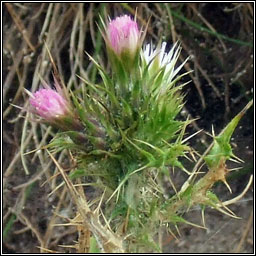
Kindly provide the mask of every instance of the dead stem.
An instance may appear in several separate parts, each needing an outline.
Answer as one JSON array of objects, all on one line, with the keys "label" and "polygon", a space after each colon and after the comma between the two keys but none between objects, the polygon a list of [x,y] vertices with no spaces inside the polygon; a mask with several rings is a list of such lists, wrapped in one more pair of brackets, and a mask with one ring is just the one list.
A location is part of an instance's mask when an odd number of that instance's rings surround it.
[{"label": "dead stem", "polygon": [[233,252],[236,253],[240,253],[242,249],[242,247],[248,234],[250,230],[253,226],[253,209],[250,213],[250,215],[247,222],[246,226],[243,232],[240,240],[238,244],[234,250]]},{"label": "dead stem", "polygon": [[109,230],[104,227],[99,221],[97,213],[91,211],[87,202],[85,198],[77,191],[72,183],[59,164],[49,151],[47,151],[50,156],[58,168],[66,184],[71,196],[73,200],[76,204],[79,212],[84,221],[86,226],[89,226],[90,230],[94,235],[102,252],[123,252],[122,244],[122,240]]},{"label": "dead stem", "polygon": [[21,34],[23,35],[24,39],[32,51],[35,52],[35,50],[36,50],[34,46],[31,42],[28,36],[27,31],[19,16],[17,14],[14,9],[10,3],[5,3],[6,6],[16,25]]},{"label": "dead stem", "polygon": [[36,229],[35,224],[31,223],[31,222],[21,211],[20,213],[16,215],[19,220],[25,225],[35,234],[37,238],[40,243],[41,247],[43,243],[43,240],[39,231]]},{"label": "dead stem", "polygon": [[[43,240],[42,246],[43,248],[47,248],[48,247],[52,236],[53,236],[54,230],[54,225],[56,221],[57,215],[57,214],[60,210],[61,205],[62,205],[66,195],[67,191],[66,187],[63,187],[58,203],[55,209],[54,213],[51,218],[49,222],[48,221],[47,229],[44,235]],[[43,251],[40,252],[43,253]]]},{"label": "dead stem", "polygon": [[[189,5],[197,16],[202,20],[205,25],[206,23],[206,25],[209,29],[215,33],[217,32],[213,26],[213,25],[208,22],[196,8],[196,4],[193,4],[193,3]],[[227,52],[227,48],[222,39],[221,38],[217,36],[217,37],[221,44],[225,53]]]}]

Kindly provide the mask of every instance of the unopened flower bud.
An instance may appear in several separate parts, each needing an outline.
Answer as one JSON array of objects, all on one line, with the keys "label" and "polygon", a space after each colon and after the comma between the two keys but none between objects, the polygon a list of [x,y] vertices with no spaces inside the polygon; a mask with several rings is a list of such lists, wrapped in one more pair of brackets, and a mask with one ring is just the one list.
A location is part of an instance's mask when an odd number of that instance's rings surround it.
[{"label": "unopened flower bud", "polygon": [[79,131],[79,132],[83,130],[83,126],[80,121],[78,117],[77,113],[70,103],[67,98],[65,98],[64,94],[56,82],[55,84],[57,91],[52,89],[47,85],[47,88],[40,89],[34,93],[27,92],[30,97],[30,111],[44,119],[48,123],[59,128],[64,131]]},{"label": "unopened flower bud", "polygon": [[52,89],[39,89],[37,92],[33,93],[30,99],[30,103],[35,113],[48,121],[50,121],[65,115],[68,113],[68,104],[67,100],[56,91]]},{"label": "unopened flower bud", "polygon": [[117,55],[121,55],[123,51],[127,51],[132,54],[136,54],[135,53],[138,47],[140,36],[140,34],[137,23],[133,20],[132,20],[130,16],[126,15],[118,17],[110,22],[107,27],[107,38],[109,41],[110,46],[114,51]]}]

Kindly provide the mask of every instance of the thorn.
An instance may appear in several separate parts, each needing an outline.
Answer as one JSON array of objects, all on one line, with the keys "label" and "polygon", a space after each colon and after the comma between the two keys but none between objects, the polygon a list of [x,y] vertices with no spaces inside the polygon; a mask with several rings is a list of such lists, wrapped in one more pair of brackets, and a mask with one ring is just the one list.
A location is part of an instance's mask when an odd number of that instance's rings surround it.
[{"label": "thorn", "polygon": [[226,185],[226,186],[232,195],[232,191],[230,187],[225,178],[221,181]]},{"label": "thorn", "polygon": [[[222,203],[223,206],[224,204],[224,206],[229,205],[235,203],[241,199],[249,189],[252,183],[253,179],[253,175],[251,175],[247,185],[241,194],[236,197],[233,198],[229,200]],[[220,207],[221,205],[216,205]]]},{"label": "thorn", "polygon": [[97,207],[94,211],[95,214],[99,214],[99,212],[103,199],[105,194],[106,188],[105,188],[99,203]]},{"label": "thorn", "polygon": [[222,207],[220,206],[224,206],[222,204],[219,206],[220,205],[216,205],[216,210],[217,210],[226,215],[236,219],[241,219],[241,218],[237,216],[233,213],[234,214],[231,214],[220,208]]},{"label": "thorn", "polygon": [[24,110],[24,108],[14,104],[10,103],[8,103],[14,107],[18,108],[19,109]]},{"label": "thorn", "polygon": [[174,234],[170,228],[169,227],[168,231],[178,242],[179,240],[175,234]]},{"label": "thorn", "polygon": [[231,158],[229,160],[236,163],[241,164],[241,162]]},{"label": "thorn", "polygon": [[162,153],[163,154],[165,153],[160,149],[152,145],[151,144],[141,140],[135,139],[134,140],[144,144],[147,145],[152,148],[158,152]]},{"label": "thorn", "polygon": [[183,155],[188,161],[193,162],[186,154]]},{"label": "thorn", "polygon": [[195,163],[196,162],[197,162],[196,158],[194,154],[195,152],[197,155],[197,152],[195,150],[194,152],[191,150],[190,149],[189,153],[192,157]]},{"label": "thorn", "polygon": [[179,197],[178,193],[174,184],[170,176],[168,178],[171,185],[174,190],[176,195]]},{"label": "thorn", "polygon": [[111,222],[107,220],[101,209],[100,210],[101,214],[105,222],[108,229],[112,232],[113,232],[109,224]]},{"label": "thorn", "polygon": [[193,174],[187,170],[183,167],[182,170],[188,174],[189,175]]},{"label": "thorn", "polygon": [[236,168],[228,169],[227,171],[229,172],[237,170],[243,169],[243,167],[238,167]]},{"label": "thorn", "polygon": [[204,212],[205,213],[203,208],[201,212],[202,214],[202,222],[204,227],[206,228],[205,221],[205,216]]},{"label": "thorn", "polygon": [[205,134],[214,139],[213,135],[205,131],[204,132]]},{"label": "thorn", "polygon": [[200,153],[195,150],[192,151],[191,149],[191,153],[195,153],[197,156],[201,158],[202,156]]},{"label": "thorn", "polygon": [[181,237],[181,235],[177,225],[175,225],[175,227],[179,236]]},{"label": "thorn", "polygon": [[202,129],[198,131],[188,137],[181,141],[181,145],[182,144],[190,139],[202,131],[204,130]]},{"label": "thorn", "polygon": [[215,134],[213,124],[212,126],[212,134],[214,138],[215,136]]},{"label": "thorn", "polygon": [[[241,162],[242,163],[244,163],[244,161],[238,157],[233,154],[232,153],[232,157]],[[231,160],[231,159],[230,158],[230,160]]]},{"label": "thorn", "polygon": [[[176,141],[177,145],[178,143],[182,143],[182,139],[185,133],[186,128],[189,123],[192,123],[190,122],[189,121],[189,116],[188,116],[183,127],[180,132],[180,134],[177,139]],[[187,140],[189,139],[185,139],[185,141]]]},{"label": "thorn", "polygon": [[233,215],[236,216],[236,214],[226,206],[224,205],[222,205],[224,209],[225,209]]},{"label": "thorn", "polygon": [[187,221],[185,221],[186,224],[199,228],[204,229],[208,230],[207,229],[205,226],[201,226],[197,224]]}]

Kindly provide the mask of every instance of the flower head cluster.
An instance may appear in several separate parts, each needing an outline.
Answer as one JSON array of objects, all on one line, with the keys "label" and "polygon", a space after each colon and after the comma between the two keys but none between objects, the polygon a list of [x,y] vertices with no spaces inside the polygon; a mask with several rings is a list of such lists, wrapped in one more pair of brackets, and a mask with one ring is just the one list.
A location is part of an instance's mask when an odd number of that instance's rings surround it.
[{"label": "flower head cluster", "polygon": [[118,17],[110,22],[108,25],[106,33],[107,33],[107,38],[110,44],[110,46],[114,51],[116,54],[120,55],[123,51],[127,50],[132,53],[134,53],[137,49],[140,37],[140,34],[137,23],[133,20],[132,20],[130,16],[126,15],[120,17]]}]

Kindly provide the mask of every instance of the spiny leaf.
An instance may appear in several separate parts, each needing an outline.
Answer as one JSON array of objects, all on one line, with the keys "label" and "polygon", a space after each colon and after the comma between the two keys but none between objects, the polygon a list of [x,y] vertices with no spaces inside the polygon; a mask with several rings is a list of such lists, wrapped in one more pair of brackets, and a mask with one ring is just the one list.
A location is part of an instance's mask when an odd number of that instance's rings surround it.
[{"label": "spiny leaf", "polygon": [[195,224],[186,220],[180,216],[176,215],[172,215],[170,218],[170,220],[173,224],[182,223],[188,224],[193,226],[196,227],[206,229],[205,227]]},{"label": "spiny leaf", "polygon": [[250,101],[240,113],[235,116],[219,135],[214,138],[214,144],[212,148],[209,153],[204,159],[206,163],[210,169],[215,167],[216,168],[218,167],[220,163],[223,158],[226,160],[231,159],[229,158],[235,155],[233,155],[231,146],[229,143],[232,135],[241,118],[245,113],[252,105],[254,101]]}]

